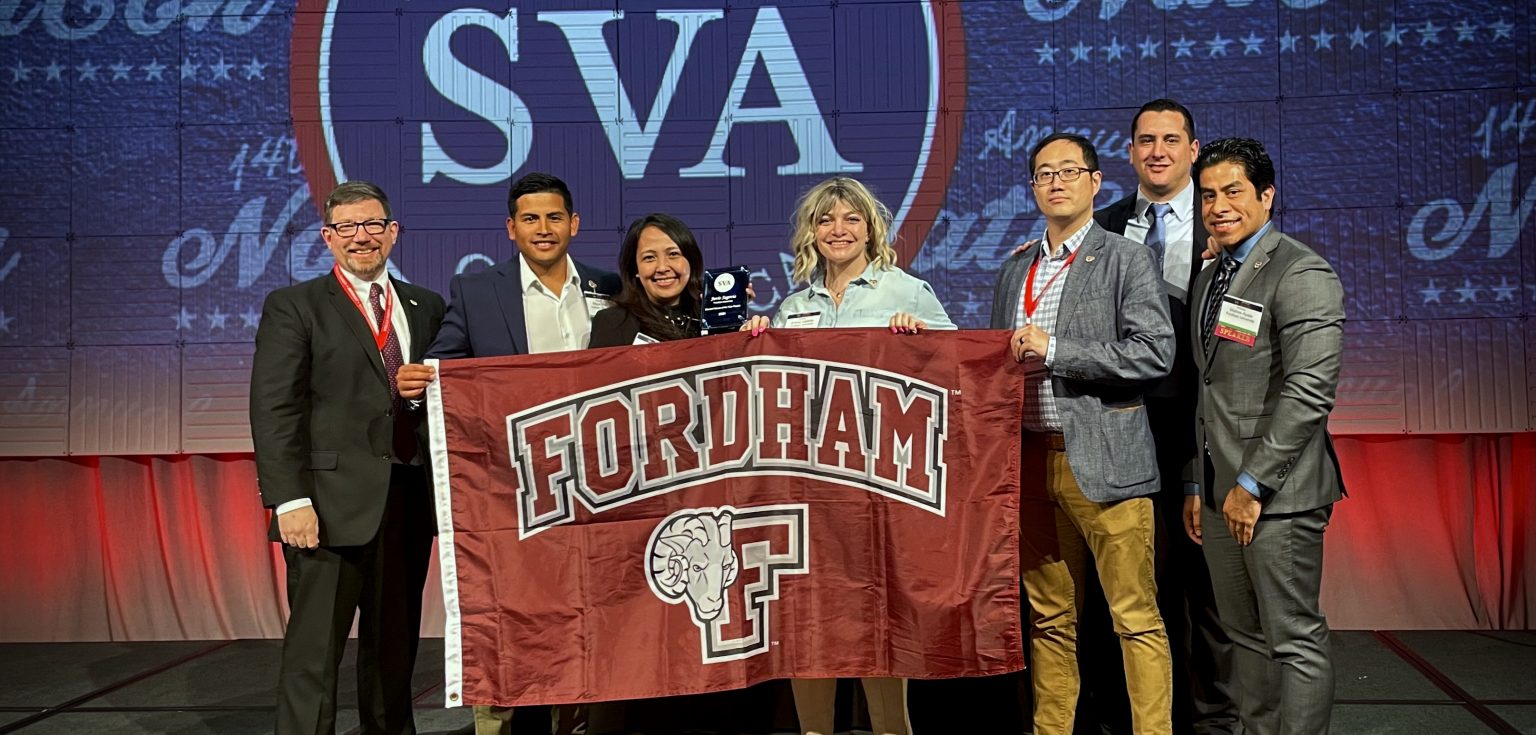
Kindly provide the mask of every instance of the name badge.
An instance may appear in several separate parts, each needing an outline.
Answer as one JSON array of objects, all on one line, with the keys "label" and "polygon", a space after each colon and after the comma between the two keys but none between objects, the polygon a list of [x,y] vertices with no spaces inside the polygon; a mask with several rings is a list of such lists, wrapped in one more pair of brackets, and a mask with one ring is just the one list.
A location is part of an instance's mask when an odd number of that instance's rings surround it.
[{"label": "name badge", "polygon": [[589,318],[595,317],[597,313],[605,309],[613,306],[613,302],[605,295],[588,293],[584,294],[586,307]]},{"label": "name badge", "polygon": [[631,345],[637,345],[656,344],[660,341],[643,333],[638,333]]},{"label": "name badge", "polygon": [[797,329],[800,328],[818,328],[822,313],[818,311],[788,315],[785,320],[785,327]]},{"label": "name badge", "polygon": [[1225,295],[1217,319],[1217,323],[1213,332],[1216,337],[1239,343],[1252,348],[1256,341],[1264,307],[1258,303],[1243,300],[1233,296]]}]

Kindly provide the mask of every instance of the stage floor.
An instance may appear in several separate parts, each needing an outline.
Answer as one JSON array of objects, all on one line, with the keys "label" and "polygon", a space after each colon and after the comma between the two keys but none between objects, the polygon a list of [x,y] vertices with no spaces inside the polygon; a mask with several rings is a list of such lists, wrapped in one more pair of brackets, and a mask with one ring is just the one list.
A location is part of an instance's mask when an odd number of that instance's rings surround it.
[{"label": "stage floor", "polygon": [[[270,732],[280,642],[271,639],[222,642],[0,644],[0,735],[17,731],[27,735],[113,733],[216,733],[227,735]],[[1523,733],[1536,735],[1536,631],[1428,631],[1382,632],[1348,631],[1334,633],[1338,678],[1333,733],[1349,735],[1371,733]],[[473,732],[468,710],[441,708],[442,640],[424,639],[417,674],[416,720],[420,733]],[[350,647],[343,671],[338,733],[355,732],[357,722]]]}]

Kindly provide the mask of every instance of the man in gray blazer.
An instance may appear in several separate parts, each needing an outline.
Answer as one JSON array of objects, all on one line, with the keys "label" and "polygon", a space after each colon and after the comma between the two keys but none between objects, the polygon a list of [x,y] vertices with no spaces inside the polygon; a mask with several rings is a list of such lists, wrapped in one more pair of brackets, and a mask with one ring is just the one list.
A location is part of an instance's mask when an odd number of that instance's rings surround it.
[{"label": "man in gray blazer", "polygon": [[1334,504],[1345,492],[1327,426],[1339,378],[1344,317],[1342,287],[1330,265],[1308,246],[1276,230],[1269,219],[1275,193],[1273,164],[1258,140],[1230,138],[1203,147],[1195,167],[1204,223],[1222,253],[1195,281],[1190,320],[1200,378],[1195,455],[1185,469],[1185,479],[1200,482],[1202,490],[1186,498],[1185,525],[1191,539],[1203,545],[1222,622],[1234,643],[1239,711],[1247,734],[1324,733],[1328,730],[1334,690],[1328,626],[1319,606],[1324,534]]},{"label": "man in gray blazer", "polygon": [[1108,599],[1122,651],[1135,730],[1139,733],[1168,733],[1171,728],[1171,668],[1169,646],[1155,596],[1152,495],[1159,487],[1158,468],[1142,394],[1170,371],[1176,345],[1163,291],[1149,249],[1106,231],[1092,221],[1092,205],[1102,179],[1094,146],[1082,136],[1059,133],[1042,138],[1030,155],[1034,196],[1048,224],[1045,240],[1022,248],[1004,263],[994,295],[991,327],[1013,329],[1009,350],[1029,376],[1024,398],[1021,510],[1021,577],[1030,605],[1031,668],[1035,697],[1034,728],[1038,735],[1071,734],[1079,685],[1076,651],[1077,612],[1091,562]]}]

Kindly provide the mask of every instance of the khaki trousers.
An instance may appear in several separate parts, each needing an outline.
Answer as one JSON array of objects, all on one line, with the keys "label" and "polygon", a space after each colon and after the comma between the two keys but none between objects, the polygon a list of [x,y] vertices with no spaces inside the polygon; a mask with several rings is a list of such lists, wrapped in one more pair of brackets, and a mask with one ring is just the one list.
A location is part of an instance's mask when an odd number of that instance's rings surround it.
[{"label": "khaki trousers", "polygon": [[578,735],[586,731],[586,722],[585,718],[587,707],[583,705],[559,705],[552,707],[541,706],[520,708],[480,705],[473,706],[475,735],[511,735],[512,731],[511,724],[515,711],[525,711],[524,717],[532,716],[536,718],[547,717],[550,721],[550,732],[554,735]]},{"label": "khaki trousers", "polygon": [[[906,706],[906,679],[867,677],[861,679],[868,704],[872,732],[876,735],[908,735],[910,731]],[[833,735],[836,685],[837,679],[792,679],[791,684],[801,729],[805,735]]]},{"label": "khaki trousers", "polygon": [[1152,499],[1144,497],[1102,504],[1084,498],[1069,465],[1060,435],[1026,432],[1021,467],[1021,577],[1029,603],[1031,668],[1035,700],[1034,723],[1036,735],[1071,735],[1080,685],[1077,657],[1078,614],[1091,559],[1105,594],[1122,654],[1135,734],[1164,735],[1171,732],[1171,656],[1164,625],[1158,610],[1154,566],[1154,521]]}]

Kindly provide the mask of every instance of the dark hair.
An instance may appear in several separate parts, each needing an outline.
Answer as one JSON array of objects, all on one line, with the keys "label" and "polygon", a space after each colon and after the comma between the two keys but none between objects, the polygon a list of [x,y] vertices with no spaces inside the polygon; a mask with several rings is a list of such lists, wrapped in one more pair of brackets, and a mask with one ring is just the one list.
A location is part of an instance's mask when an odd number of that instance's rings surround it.
[{"label": "dark hair", "polygon": [[1185,130],[1191,141],[1195,140],[1195,125],[1192,115],[1188,109],[1174,100],[1165,98],[1160,98],[1144,103],[1133,117],[1131,131],[1133,138],[1135,136],[1140,117],[1144,114],[1150,112],[1177,112],[1184,118]]},{"label": "dark hair", "polygon": [[334,207],[374,200],[379,202],[383,209],[385,218],[392,218],[390,205],[384,192],[376,185],[370,182],[362,180],[350,180],[339,185],[329,194],[324,207],[324,220],[326,224],[331,224]]},{"label": "dark hair", "polygon": [[1060,140],[1064,140],[1074,143],[1081,149],[1085,166],[1093,171],[1099,171],[1099,163],[1096,150],[1093,145],[1086,137],[1075,133],[1059,132],[1051,134],[1039,140],[1031,150],[1029,172],[1033,174],[1039,153],[1049,144]]},{"label": "dark hair", "polygon": [[1193,167],[1193,175],[1198,184],[1201,173],[1206,167],[1227,162],[1233,162],[1242,166],[1248,179],[1255,188],[1256,195],[1274,186],[1275,172],[1273,164],[1262,143],[1254,139],[1233,137],[1219,139],[1202,147]]},{"label": "dark hair", "polygon": [[574,213],[573,199],[569,189],[565,182],[550,174],[539,172],[532,172],[518,179],[510,188],[508,198],[508,208],[509,216],[515,216],[517,212],[517,201],[520,197],[531,194],[544,193],[558,193],[562,197],[567,213]]},{"label": "dark hair", "polygon": [[[623,241],[618,258],[618,270],[622,279],[622,289],[613,301],[616,305],[624,308],[636,317],[643,333],[662,341],[678,339],[698,335],[698,319],[702,297],[704,267],[702,253],[692,232],[681,220],[663,213],[651,213],[634,221],[629,227]],[[653,303],[639,281],[637,260],[639,240],[643,231],[652,226],[669,238],[678,246],[690,267],[688,282],[675,307],[667,307]],[[669,313],[684,316],[690,319],[685,327],[668,319]]]}]

